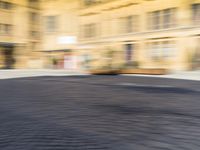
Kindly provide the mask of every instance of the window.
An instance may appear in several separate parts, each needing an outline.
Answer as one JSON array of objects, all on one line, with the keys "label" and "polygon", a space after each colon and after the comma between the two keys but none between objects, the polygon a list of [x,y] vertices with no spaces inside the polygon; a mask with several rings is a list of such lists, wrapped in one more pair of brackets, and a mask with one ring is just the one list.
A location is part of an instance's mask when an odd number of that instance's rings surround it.
[{"label": "window", "polygon": [[5,35],[11,35],[12,29],[12,25],[8,24],[0,24],[0,34]]},{"label": "window", "polygon": [[97,24],[94,23],[90,24],[84,25],[84,37],[87,38],[91,38],[96,36],[96,25]]},{"label": "window", "polygon": [[30,37],[34,38],[38,38],[39,36],[39,32],[37,31],[30,31]]},{"label": "window", "polygon": [[161,58],[161,54],[162,50],[160,49],[161,47],[159,42],[153,42],[155,43],[151,43],[149,48],[150,52],[149,50],[150,54],[150,58],[154,60],[159,60]]},{"label": "window", "polygon": [[96,4],[101,2],[101,0],[85,0],[83,1],[85,6],[88,6]]},{"label": "window", "polygon": [[158,11],[150,12],[148,15],[148,29],[154,30],[165,29],[171,28],[176,26],[176,9],[174,8],[169,8],[171,9],[166,9]]},{"label": "window", "polygon": [[196,25],[200,25],[200,4],[195,4],[193,5],[192,6],[193,19],[193,23]]},{"label": "window", "polygon": [[153,25],[153,29],[156,29],[154,30],[159,29],[161,28],[161,16],[160,18],[161,14],[161,11],[156,11],[152,13]]},{"label": "window", "polygon": [[148,15],[148,23],[147,21],[148,25],[148,29],[155,30],[156,30],[161,28],[161,24],[160,19],[161,18],[160,15],[160,11],[153,11],[155,12],[150,12]]},{"label": "window", "polygon": [[29,3],[38,3],[38,0],[29,0]]},{"label": "window", "polygon": [[138,17],[137,15],[134,15],[130,16],[121,18],[121,24],[120,29],[122,33],[128,33],[137,32],[138,30]]},{"label": "window", "polygon": [[10,2],[0,1],[0,7],[1,9],[5,9],[10,10],[12,8],[12,4]]},{"label": "window", "polygon": [[57,22],[58,24],[57,20],[57,16],[46,16],[45,19],[45,28],[46,32],[55,32],[57,29]]},{"label": "window", "polygon": [[163,10],[163,28],[165,29],[173,27],[177,26],[176,25],[176,14],[175,16],[176,12],[176,9],[174,8],[170,8],[172,9],[167,9]]},{"label": "window", "polygon": [[197,41],[197,46],[195,52],[195,56],[196,68],[200,69],[200,37]]},{"label": "window", "polygon": [[38,42],[31,42],[30,45],[31,50],[33,51],[38,50]]},{"label": "window", "polygon": [[35,24],[38,23],[39,19],[39,14],[35,12],[30,12],[30,19],[31,23]]},{"label": "window", "polygon": [[39,0],[29,0],[28,3],[30,7],[38,7],[39,5]]},{"label": "window", "polygon": [[126,32],[129,33],[133,31],[133,27],[132,29],[133,25],[133,16],[130,16],[126,17],[125,21],[126,19],[125,25],[126,23],[125,28]]},{"label": "window", "polygon": [[162,57],[166,58],[170,58],[170,57],[174,56],[175,50],[175,43],[172,41],[164,41],[162,44]]},{"label": "window", "polygon": [[149,43],[148,47],[149,51],[149,55],[152,60],[161,60],[167,58],[172,58],[170,57],[174,56],[175,48],[175,43],[172,41],[157,41],[159,42],[155,42]]},{"label": "window", "polygon": [[167,9],[163,11],[163,28],[169,28],[170,27],[170,23],[171,17],[172,17],[170,13],[172,11],[169,9]]},{"label": "window", "polygon": [[135,44],[125,44],[125,49],[126,63],[128,64],[132,62],[133,61],[134,61],[133,57],[134,59]]}]

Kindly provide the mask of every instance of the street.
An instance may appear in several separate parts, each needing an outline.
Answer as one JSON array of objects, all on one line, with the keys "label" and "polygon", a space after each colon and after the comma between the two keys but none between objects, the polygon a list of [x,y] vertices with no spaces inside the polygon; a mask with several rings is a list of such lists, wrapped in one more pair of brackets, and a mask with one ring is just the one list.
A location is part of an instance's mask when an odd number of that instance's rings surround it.
[{"label": "street", "polygon": [[196,150],[200,149],[200,82],[196,81],[148,77],[117,76],[99,76],[79,75],[81,76],[39,77],[32,77],[0,80],[0,149],[3,150]]}]

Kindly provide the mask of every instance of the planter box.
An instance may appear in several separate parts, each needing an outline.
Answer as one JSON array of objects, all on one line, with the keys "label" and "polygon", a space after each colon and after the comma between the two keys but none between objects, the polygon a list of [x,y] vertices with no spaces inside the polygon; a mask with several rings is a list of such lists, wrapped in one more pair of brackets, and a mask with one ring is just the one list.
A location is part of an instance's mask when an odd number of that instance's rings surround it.
[{"label": "planter box", "polygon": [[137,69],[124,69],[120,71],[120,74],[137,74],[152,75],[164,75],[168,73],[168,71],[166,69],[158,68],[159,69],[155,68],[156,69],[152,68],[153,69],[149,68],[151,69],[147,68],[146,69],[144,68],[139,68]]}]

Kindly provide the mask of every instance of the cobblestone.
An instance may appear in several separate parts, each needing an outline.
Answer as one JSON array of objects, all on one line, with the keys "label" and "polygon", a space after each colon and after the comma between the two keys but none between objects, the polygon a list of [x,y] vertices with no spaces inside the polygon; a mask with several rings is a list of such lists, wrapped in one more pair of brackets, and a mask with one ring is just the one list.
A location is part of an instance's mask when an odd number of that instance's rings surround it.
[{"label": "cobblestone", "polygon": [[[200,82],[167,79],[163,79],[139,77],[111,76],[78,76],[74,77],[42,77],[0,80],[0,149],[5,150],[189,150],[197,150],[200,146],[200,114],[199,109],[200,103],[199,99],[200,93],[195,89],[200,89]],[[133,83],[131,87],[119,83]],[[142,87],[138,87],[141,83]]]}]

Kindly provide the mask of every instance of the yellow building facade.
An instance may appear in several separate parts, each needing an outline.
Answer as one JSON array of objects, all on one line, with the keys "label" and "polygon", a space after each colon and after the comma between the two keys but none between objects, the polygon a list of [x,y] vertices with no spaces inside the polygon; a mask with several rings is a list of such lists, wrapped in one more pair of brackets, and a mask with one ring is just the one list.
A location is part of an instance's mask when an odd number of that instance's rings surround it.
[{"label": "yellow building facade", "polygon": [[39,1],[27,0],[0,0],[0,54],[1,52],[0,59],[0,67],[8,69],[15,68],[24,68],[37,67],[41,67],[42,60],[39,53],[40,47],[40,16]]},{"label": "yellow building facade", "polygon": [[76,65],[85,68],[100,68],[110,65],[117,68],[129,67],[148,68],[165,68],[171,70],[177,70],[198,69],[200,65],[200,0],[0,0],[0,67],[3,68],[38,68],[42,67],[49,68],[70,68],[70,65]]},{"label": "yellow building facade", "polygon": [[106,62],[106,58],[104,52],[111,49],[115,52],[114,64],[120,65],[120,64],[124,65],[135,62],[136,62],[139,68],[165,68],[171,70],[186,70],[190,68],[199,68],[200,50],[200,0],[98,0],[94,1],[86,0],[82,2],[81,9],[79,14],[80,20],[80,27],[81,31],[80,36],[80,45],[91,48],[84,53],[92,54],[94,64],[101,66],[101,64]]},{"label": "yellow building facade", "polygon": [[78,42],[78,36],[79,22],[78,18],[79,4],[80,6],[79,0],[43,0],[41,3],[42,13],[41,11],[42,19],[42,25],[43,23],[42,30],[42,45],[43,53],[46,59],[45,60],[45,67],[48,68],[55,68],[60,69],[67,68],[64,63],[66,62],[65,58],[67,59],[73,56],[77,46]]}]

